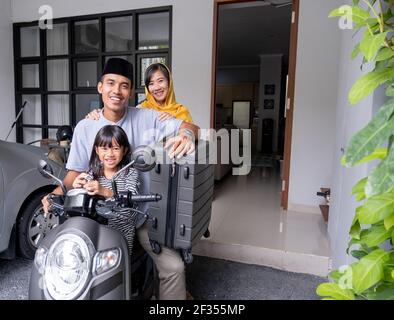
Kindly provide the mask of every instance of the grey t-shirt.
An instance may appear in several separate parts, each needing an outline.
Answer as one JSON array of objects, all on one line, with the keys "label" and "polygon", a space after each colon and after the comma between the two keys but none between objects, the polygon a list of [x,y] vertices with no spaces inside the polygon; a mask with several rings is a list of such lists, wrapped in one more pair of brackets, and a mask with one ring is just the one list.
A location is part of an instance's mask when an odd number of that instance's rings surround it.
[{"label": "grey t-shirt", "polygon": [[[78,172],[83,172],[89,170],[89,161],[93,147],[94,140],[98,131],[105,125],[114,124],[120,126],[127,134],[132,150],[141,145],[153,145],[165,137],[178,132],[182,121],[175,119],[170,119],[163,122],[158,120],[159,113],[151,109],[142,109],[129,107],[124,116],[119,122],[115,123],[109,121],[101,114],[99,120],[82,119],[77,125],[74,131],[73,138],[66,168]],[[148,194],[150,189],[149,186],[149,172],[139,172],[141,185],[140,186],[140,194]],[[139,206],[141,211],[146,212],[149,203],[143,203]]]}]

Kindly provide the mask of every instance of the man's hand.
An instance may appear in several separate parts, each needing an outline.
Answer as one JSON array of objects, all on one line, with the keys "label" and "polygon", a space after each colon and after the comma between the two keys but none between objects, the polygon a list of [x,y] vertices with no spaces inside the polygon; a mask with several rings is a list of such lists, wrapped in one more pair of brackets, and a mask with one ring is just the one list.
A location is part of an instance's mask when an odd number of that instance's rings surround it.
[{"label": "man's hand", "polygon": [[86,173],[82,173],[78,175],[73,182],[72,186],[74,189],[79,188],[84,188],[85,184],[88,182],[87,177],[90,176]]},{"label": "man's hand", "polygon": [[100,118],[101,113],[101,109],[96,109],[90,112],[90,113],[86,115],[85,119],[95,120],[99,120]]},{"label": "man's hand", "polygon": [[171,158],[175,158],[179,159],[183,157],[184,155],[188,155],[192,153],[195,149],[195,145],[194,140],[191,136],[183,134],[178,135],[178,136],[171,138],[167,140],[165,146],[164,144],[164,149],[169,149],[169,157]]}]

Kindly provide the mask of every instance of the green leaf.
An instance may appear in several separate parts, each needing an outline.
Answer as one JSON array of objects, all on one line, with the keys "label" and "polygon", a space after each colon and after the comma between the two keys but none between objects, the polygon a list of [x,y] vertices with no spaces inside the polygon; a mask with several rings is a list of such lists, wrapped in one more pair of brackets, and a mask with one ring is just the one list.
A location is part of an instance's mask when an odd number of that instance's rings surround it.
[{"label": "green leaf", "polygon": [[391,189],[394,185],[394,148],[392,147],[389,155],[386,159],[373,169],[368,178],[365,190],[366,195],[368,198],[379,194],[384,193]]},{"label": "green leaf", "polygon": [[355,300],[355,297],[352,291],[347,289],[342,289],[338,284],[334,283],[324,283],[320,285],[319,285],[316,291],[316,292],[319,296],[331,298],[337,300]]},{"label": "green leaf", "polygon": [[356,264],[352,265],[353,275],[353,287],[356,293],[359,294],[377,284],[384,276],[383,267],[384,262],[388,260],[389,253],[381,249],[377,249],[364,257]]},{"label": "green leaf", "polygon": [[367,182],[368,178],[366,177],[359,181],[352,189],[352,195],[355,195],[357,201],[361,201],[366,198],[365,191],[365,186]]},{"label": "green leaf", "polygon": [[375,59],[375,61],[382,61],[387,60],[394,56],[394,51],[386,47],[380,50]]},{"label": "green leaf", "polygon": [[393,85],[389,85],[386,90],[386,95],[389,97],[394,97],[394,87]]},{"label": "green leaf", "polygon": [[394,300],[394,288],[389,288],[391,289],[387,289],[381,292],[368,294],[367,296],[368,300]]},{"label": "green leaf", "polygon": [[357,217],[357,215],[356,215],[353,221],[349,234],[350,234],[352,238],[359,240],[360,240],[361,228],[361,226]]},{"label": "green leaf", "polygon": [[391,236],[391,232],[387,230],[384,226],[372,226],[371,228],[367,229],[365,233],[362,233],[361,240],[370,247],[377,246],[384,242],[385,241]]},{"label": "green leaf", "polygon": [[340,278],[340,277],[344,274],[337,270],[333,270],[335,271],[330,272],[328,276],[328,278],[334,281],[334,282],[338,282]]},{"label": "green leaf", "polygon": [[393,229],[391,236],[392,244],[394,244],[394,231]]},{"label": "green leaf", "polygon": [[392,214],[386,218],[384,220],[384,225],[386,229],[386,230],[390,230],[394,225],[394,213]]},{"label": "green leaf", "polygon": [[375,56],[377,52],[382,46],[383,45],[387,35],[387,32],[382,33],[375,35],[371,35],[368,30],[365,33],[364,37],[360,44],[360,49],[361,51],[364,55],[367,61],[367,62],[371,61],[374,56]]},{"label": "green leaf", "polygon": [[356,166],[359,165],[366,163],[370,161],[378,159],[383,160],[387,157],[388,152],[387,148],[381,148],[379,147],[371,154],[365,157],[359,161],[355,164]]},{"label": "green leaf", "polygon": [[349,96],[349,104],[353,105],[358,103],[367,96],[378,87],[384,83],[390,80],[394,77],[394,70],[390,68],[370,72],[362,77],[355,83],[350,91]]},{"label": "green leaf", "polygon": [[391,99],[382,106],[369,123],[352,137],[346,150],[345,157],[346,165],[349,167],[353,166],[372,153],[385,141],[391,136],[394,129],[394,117],[390,118],[394,111],[394,99]]},{"label": "green leaf", "polygon": [[360,209],[356,214],[361,224],[365,224],[367,225],[371,224],[375,224],[383,220],[389,216],[394,212],[394,192],[390,190],[390,192],[378,195],[370,198]]},{"label": "green leaf", "polygon": [[357,44],[353,50],[351,56],[352,61],[354,59],[358,56],[361,51],[360,48],[360,44]]},{"label": "green leaf", "polygon": [[367,255],[367,252],[360,250],[354,250],[350,252],[352,253],[351,254],[354,258],[359,259],[359,260]]}]

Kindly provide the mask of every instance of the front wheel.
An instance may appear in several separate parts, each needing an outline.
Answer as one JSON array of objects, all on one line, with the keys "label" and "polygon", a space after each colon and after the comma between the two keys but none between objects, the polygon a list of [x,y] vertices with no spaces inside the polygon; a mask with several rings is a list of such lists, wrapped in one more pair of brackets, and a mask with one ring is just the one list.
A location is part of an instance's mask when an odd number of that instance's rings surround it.
[{"label": "front wheel", "polygon": [[40,242],[48,233],[52,229],[59,225],[59,217],[49,213],[45,218],[43,214],[43,208],[41,200],[47,193],[41,192],[34,196],[23,210],[18,221],[17,235],[18,239],[18,251],[21,256],[28,259],[33,259],[36,250]]}]

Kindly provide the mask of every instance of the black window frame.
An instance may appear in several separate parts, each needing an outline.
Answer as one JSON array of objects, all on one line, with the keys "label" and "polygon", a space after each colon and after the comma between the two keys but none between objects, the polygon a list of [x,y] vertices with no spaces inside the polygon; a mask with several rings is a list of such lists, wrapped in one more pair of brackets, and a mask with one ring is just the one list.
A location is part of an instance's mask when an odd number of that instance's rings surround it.
[{"label": "black window frame", "polygon": [[[173,6],[163,6],[157,7],[131,10],[110,12],[108,13],[84,15],[61,18],[57,18],[53,20],[53,24],[62,24],[67,23],[68,27],[68,53],[59,55],[48,55],[46,29],[39,29],[39,39],[40,55],[32,57],[21,57],[20,29],[26,27],[39,27],[39,21],[13,23],[14,61],[15,107],[16,115],[20,112],[23,103],[22,98],[25,95],[41,95],[41,107],[42,121],[41,125],[31,125],[23,123],[23,115],[18,119],[16,129],[16,136],[17,142],[24,143],[23,128],[39,128],[42,132],[42,139],[47,139],[49,136],[49,129],[57,129],[59,125],[52,125],[48,124],[48,96],[57,95],[69,95],[69,113],[70,125],[75,127],[76,123],[76,96],[79,94],[98,94],[96,87],[77,87],[77,80],[76,65],[78,61],[82,61],[97,60],[97,71],[99,75],[104,65],[106,57],[117,56],[131,56],[134,68],[134,79],[133,94],[131,98],[135,106],[138,102],[138,94],[145,93],[144,87],[140,87],[140,57],[148,57],[165,56],[167,60],[167,64],[171,69],[172,43],[172,30]],[[147,14],[158,13],[161,12],[168,12],[169,16],[169,43],[168,48],[149,50],[139,50],[138,47],[139,24],[138,20],[140,15]],[[132,50],[124,51],[105,51],[105,43],[106,39],[105,28],[105,23],[106,19],[111,18],[126,17],[124,16],[132,16],[133,29]],[[81,21],[94,20],[99,19],[99,26],[100,40],[98,52],[80,53],[75,53],[75,23]],[[47,61],[63,59],[68,60],[69,83],[67,91],[48,91],[47,84]],[[22,74],[22,64],[39,64],[39,88],[22,88],[23,81]],[[100,98],[100,104],[102,107],[102,102]]]}]

